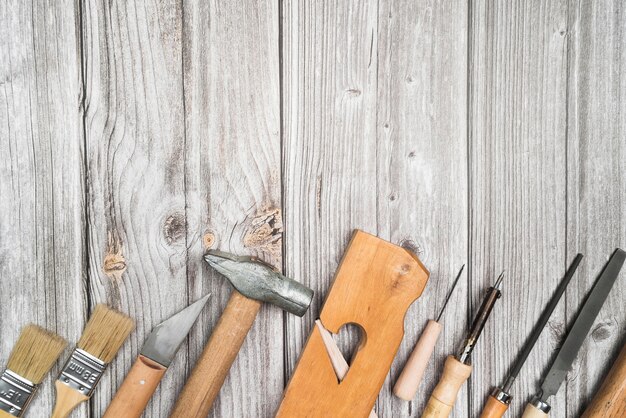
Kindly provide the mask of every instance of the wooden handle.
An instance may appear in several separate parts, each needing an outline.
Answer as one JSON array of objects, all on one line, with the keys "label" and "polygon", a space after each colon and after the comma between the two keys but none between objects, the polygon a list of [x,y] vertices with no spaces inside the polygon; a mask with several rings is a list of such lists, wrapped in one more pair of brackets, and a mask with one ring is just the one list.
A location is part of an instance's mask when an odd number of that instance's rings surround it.
[{"label": "wooden handle", "polygon": [[427,418],[444,418],[449,416],[459,391],[461,387],[471,374],[472,366],[462,363],[452,356],[448,356],[445,362],[442,376],[434,390],[427,404],[422,417]]},{"label": "wooden handle", "polygon": [[50,418],[65,418],[82,402],[88,400],[88,397],[57,380],[55,384],[56,390],[56,401],[54,409]]},{"label": "wooden handle", "polygon": [[533,404],[528,403],[526,406],[522,416],[522,418],[548,418],[549,415],[532,405]]},{"label": "wooden handle", "polygon": [[254,321],[261,306],[261,302],[248,298],[233,289],[230,299],[205,348],[193,370],[178,399],[170,416],[172,418],[204,418],[208,415],[214,400],[217,396],[246,336]]},{"label": "wooden handle", "polygon": [[509,405],[502,402],[498,400],[493,396],[489,396],[486,404],[481,413],[480,418],[500,418],[505,414],[508,409]]},{"label": "wooden handle", "polygon": [[431,357],[442,328],[441,324],[433,320],[429,320],[413,351],[410,356],[395,385],[393,391],[395,395],[401,399],[408,401],[412,400],[418,388],[426,368]]},{"label": "wooden handle", "polygon": [[167,368],[155,362],[144,356],[140,355],[132,367],[129,372],[106,411],[103,418],[139,418],[142,414],[167,369]]},{"label": "wooden handle", "polygon": [[617,360],[604,380],[603,383],[590,404],[582,416],[582,418],[598,418],[602,417],[609,418],[621,418],[626,417],[626,344],[620,354]]}]

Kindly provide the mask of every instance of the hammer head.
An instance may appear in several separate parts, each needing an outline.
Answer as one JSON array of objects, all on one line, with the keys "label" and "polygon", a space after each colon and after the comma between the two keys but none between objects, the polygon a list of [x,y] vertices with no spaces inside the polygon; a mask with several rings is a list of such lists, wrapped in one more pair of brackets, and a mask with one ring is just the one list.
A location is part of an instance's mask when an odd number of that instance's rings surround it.
[{"label": "hammer head", "polygon": [[228,279],[238,292],[249,298],[271,303],[295,315],[302,316],[308,310],[314,291],[294,280],[282,275],[269,265],[255,257],[239,256],[220,251],[210,250],[204,257],[208,264]]}]

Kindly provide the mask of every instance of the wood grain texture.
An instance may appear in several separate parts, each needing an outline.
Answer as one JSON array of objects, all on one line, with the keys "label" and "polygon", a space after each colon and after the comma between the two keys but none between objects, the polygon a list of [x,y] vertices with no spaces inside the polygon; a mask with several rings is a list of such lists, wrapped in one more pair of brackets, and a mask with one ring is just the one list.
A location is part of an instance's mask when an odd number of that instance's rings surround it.
[{"label": "wood grain texture", "polygon": [[[468,261],[468,230],[467,57],[468,52],[467,37],[468,12],[466,1],[440,2],[380,1],[378,14],[377,143],[377,231],[382,237],[415,251],[432,274],[422,298],[410,308],[405,321],[406,335],[379,399],[378,410],[381,417],[414,417],[421,413],[442,372],[446,356],[457,351],[467,329],[468,306],[467,267],[441,321],[443,328],[432,358],[414,400],[408,403],[392,396],[392,388],[428,320],[435,319],[459,269]],[[467,399],[467,385],[459,392],[456,416],[463,416]]]},{"label": "wood grain texture", "polygon": [[[135,360],[147,334],[158,324],[188,305],[186,222],[184,151],[184,129],[181,32],[182,12],[180,3],[174,0],[145,5],[139,1],[86,1],[82,9],[83,45],[83,62],[85,77],[85,124],[88,191],[87,202],[89,257],[89,291],[91,304],[104,302],[136,319],[136,328],[111,364],[90,401],[92,414],[101,416]],[[186,366],[186,349],[183,345],[147,406],[145,416],[161,416],[172,407],[175,392],[184,382]]]},{"label": "wood grain texture", "polygon": [[[470,182],[470,299],[473,312],[478,308],[486,291],[503,269],[502,297],[496,304],[472,356],[474,370],[469,382],[470,394],[468,416],[479,416],[492,386],[502,384],[519,351],[571,261],[566,255],[566,177],[567,3],[557,1],[499,2],[478,1],[473,3],[470,13],[470,98],[469,102]],[[540,379],[563,335],[565,302],[560,302],[512,388],[513,400],[507,415],[519,416],[527,400],[538,391]],[[550,417],[565,417],[565,391],[561,391],[551,402],[555,407]],[[582,277],[579,272],[571,281],[575,284]]]},{"label": "wood grain texture", "polygon": [[[287,324],[289,373],[315,317],[352,228],[362,228],[417,252],[433,273],[423,300],[413,306],[407,315],[406,336],[390,375],[382,389],[377,408],[380,416],[413,416],[425,403],[442,365],[433,362],[416,403],[405,403],[391,396],[391,388],[429,316],[433,317],[456,273],[465,260],[467,248],[466,105],[466,10],[461,2],[426,9],[407,2],[332,2],[284,2],[283,7],[283,152],[286,229],[285,264],[288,273],[297,278],[302,276],[318,293],[304,324]],[[440,361],[457,345],[466,324],[451,319],[434,358]],[[446,317],[466,316],[465,288],[460,286]],[[346,347],[355,345],[359,337],[350,335],[338,342]],[[448,26],[449,21],[460,24]]]},{"label": "wood grain texture", "polygon": [[[585,254],[585,259],[580,268],[580,278],[567,292],[567,319],[574,318],[580,307],[580,302],[587,293],[616,247],[626,248],[626,71],[626,8],[622,1],[611,1],[601,4],[570,1],[569,65],[568,90],[568,143],[567,246],[570,256],[579,251]],[[567,397],[567,416],[580,416],[611,366],[608,360],[616,358],[626,336],[626,271],[622,270],[573,366],[565,386],[560,389]]]},{"label": "wood grain texture", "polygon": [[[492,386],[501,382],[570,261],[579,250],[586,257],[515,384],[510,416],[520,415],[589,288],[616,246],[626,247],[626,52],[626,8],[621,1],[535,0],[527,2],[366,0],[360,2],[273,0],[248,2],[170,0],[160,1],[0,1],[0,331],[0,364],[4,364],[21,326],[32,320],[76,343],[92,306],[104,301],[135,317],[138,327],[102,381],[93,400],[73,412],[73,417],[100,416],[153,326],[209,291],[215,293],[148,406],[144,417],[166,416],[228,299],[231,288],[200,259],[207,247],[261,256],[316,291],[314,303],[303,320],[263,306],[210,416],[273,416],[353,229],[360,228],[415,251],[432,274],[422,299],[408,310],[405,336],[375,407],[381,418],[419,416],[442,370],[445,356],[457,350],[474,309],[497,274],[506,269],[503,294],[475,351],[473,375],[461,391],[453,416],[478,416]],[[621,346],[626,329],[625,281],[618,280],[564,386],[553,400],[553,418],[576,417],[584,411]],[[443,319],[444,329],[415,401],[406,403],[391,396],[393,384],[427,320],[435,316],[456,272],[464,262],[468,276],[462,280]],[[48,379],[31,407],[30,415],[43,416],[52,408],[54,390]],[[349,331],[337,341],[345,354],[360,336]],[[498,349],[505,337],[508,350]]]},{"label": "wood grain texture", "polygon": [[[190,368],[194,364],[226,304],[232,288],[223,277],[209,270],[201,256],[208,246],[243,255],[256,255],[281,269],[282,263],[282,221],[280,127],[278,4],[273,1],[244,2],[220,1],[185,1],[183,27],[183,62],[185,97],[185,168],[188,262],[187,272],[191,296],[195,300],[209,291],[214,294],[190,335]],[[264,304],[234,363],[210,414],[216,417],[270,417],[277,406],[284,388],[283,351],[283,310]],[[172,389],[172,395],[176,395],[183,387]]]},{"label": "wood grain texture", "polygon": [[[86,302],[84,289],[85,267],[85,247],[83,235],[85,227],[84,204],[84,188],[81,75],[78,57],[77,20],[72,1],[0,1],[0,296],[0,367],[4,369],[9,355],[23,327],[31,321],[53,331],[70,341],[78,340],[85,320]],[[49,415],[54,403],[54,376],[59,370],[58,364],[50,372],[26,414],[32,417]]]},{"label": "wood grain texture", "polygon": [[[376,207],[376,142],[377,4],[373,1],[364,2],[322,1],[309,2],[285,1],[282,5],[282,36],[283,194],[285,221],[285,273],[316,291],[310,308],[303,318],[286,318],[286,375],[291,376],[295,363],[319,313],[335,271],[355,228],[377,234]],[[343,352],[357,345],[360,336],[355,333],[347,333],[338,343]]]}]

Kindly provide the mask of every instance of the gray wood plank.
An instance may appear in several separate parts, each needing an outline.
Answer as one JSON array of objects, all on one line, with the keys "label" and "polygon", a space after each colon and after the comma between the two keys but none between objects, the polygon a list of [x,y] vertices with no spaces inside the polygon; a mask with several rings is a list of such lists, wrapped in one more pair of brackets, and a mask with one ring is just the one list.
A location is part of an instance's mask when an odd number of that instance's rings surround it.
[{"label": "gray wood plank", "polygon": [[[431,273],[430,280],[421,298],[412,306],[405,320],[406,335],[378,400],[378,412],[381,417],[419,416],[441,374],[445,357],[457,351],[467,328],[467,269],[442,319],[444,327],[434,354],[413,402],[408,403],[393,396],[392,388],[428,319],[435,318],[460,267],[467,262],[468,246],[467,89],[467,3],[462,1],[436,2],[425,8],[422,2],[380,1],[379,6],[378,39],[376,45],[378,49],[377,152],[377,218],[379,235],[416,252]],[[453,416],[467,416],[467,386],[460,393]]]},{"label": "gray wood plank", "polygon": [[[183,62],[185,97],[185,174],[188,233],[188,277],[192,299],[211,291],[213,296],[209,306],[190,338],[190,365],[196,359],[225,306],[232,288],[222,276],[209,271],[202,260],[202,254],[208,246],[243,255],[257,255],[281,269],[282,265],[282,233],[280,122],[279,47],[279,9],[276,1],[246,2],[215,1],[207,2],[184,1]],[[283,311],[267,304],[262,309],[235,362],[211,413],[214,417],[268,417],[273,415],[284,387],[283,360]]]},{"label": "gray wood plank", "polygon": [[[31,321],[56,332],[73,343],[80,336],[85,317],[84,269],[86,262],[83,232],[85,226],[84,205],[84,178],[80,63],[78,59],[77,21],[74,1],[42,2],[2,1],[0,5],[0,284],[2,299],[0,306],[0,365],[4,366],[22,327]],[[48,416],[54,403],[54,387],[52,382],[60,368],[57,364],[45,380],[28,412],[29,416]]]},{"label": "gray wood plank", "polygon": [[[602,3],[570,1],[570,11],[568,101],[568,211],[567,248],[570,256],[579,251],[585,253],[585,262],[581,265],[579,281],[567,292],[567,316],[572,320],[579,309],[581,301],[590,289],[615,247],[626,248],[626,76],[626,8],[622,2],[616,1]],[[565,406],[568,416],[579,416],[593,396],[624,342],[626,327],[626,271],[623,270],[583,346],[563,388],[567,398]]]},{"label": "gray wood plank", "polygon": [[[479,414],[492,387],[500,385],[570,261],[565,249],[566,219],[566,125],[567,5],[563,2],[538,1],[526,2],[479,2],[472,4],[470,19],[470,214],[470,297],[472,309],[477,310],[487,289],[504,269],[503,296],[497,303],[473,355],[474,370],[470,382],[470,417]],[[514,397],[508,415],[519,416],[526,402],[538,389],[538,382],[554,350],[558,347],[563,329],[565,305],[563,301],[557,308],[515,383],[512,392]],[[566,401],[563,390],[554,400],[554,405],[563,405]],[[564,408],[554,408],[550,417],[565,417]]]},{"label": "gray wood plank", "polygon": [[[315,302],[303,321],[289,318],[287,324],[287,371],[290,375],[314,320],[317,316],[352,230],[358,227],[417,252],[433,274],[433,280],[424,296],[410,311],[406,321],[407,336],[377,405],[382,416],[411,416],[425,403],[428,395],[422,392],[417,403],[405,404],[391,397],[391,387],[428,315],[432,316],[467,253],[466,135],[466,83],[466,10],[460,2],[431,11],[402,2],[331,3],[284,2],[283,7],[283,144],[285,175],[283,185],[286,237],[285,263],[288,274],[302,279],[317,291]],[[464,324],[451,323],[436,356],[440,361],[464,328]],[[346,353],[359,337],[353,333],[342,337],[339,342]],[[466,316],[466,301],[461,298],[448,314]],[[443,36],[444,23],[450,19],[461,25]],[[441,367],[431,367],[425,385],[432,389],[435,374]],[[434,59],[438,51],[445,51],[440,60]],[[439,88],[446,90],[439,98]],[[455,70],[446,74],[449,65]],[[450,255],[442,262],[443,254]]]},{"label": "gray wood plank", "polygon": [[[145,337],[154,326],[189,304],[186,268],[186,217],[184,155],[184,129],[181,32],[182,11],[180,2],[169,1],[145,5],[137,1],[87,1],[83,7],[83,21],[86,109],[85,128],[88,171],[89,273],[90,305],[104,302],[127,313],[136,320],[137,327],[112,364],[91,401],[93,414],[101,416],[142,346]],[[171,409],[176,391],[184,384],[187,350],[183,347],[158,388],[146,410],[145,416],[163,416]]]},{"label": "gray wood plank", "polygon": [[[357,228],[377,234],[376,157],[376,138],[377,2],[308,2],[286,1],[282,4],[283,143],[285,238],[285,272],[315,290],[315,297],[310,309],[303,318],[286,318],[286,375],[290,376],[327,293],[335,271],[353,230]],[[352,331],[340,342],[344,351],[356,345],[359,335]]]}]

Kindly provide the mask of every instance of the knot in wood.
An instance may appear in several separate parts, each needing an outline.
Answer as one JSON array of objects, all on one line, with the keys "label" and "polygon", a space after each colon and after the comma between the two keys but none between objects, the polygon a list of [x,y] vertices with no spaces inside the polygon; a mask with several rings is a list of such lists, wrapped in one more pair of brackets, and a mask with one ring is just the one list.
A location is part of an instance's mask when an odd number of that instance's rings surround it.
[{"label": "knot in wood", "polygon": [[163,232],[166,242],[171,245],[171,244],[184,238],[186,231],[186,226],[185,215],[182,213],[178,212],[169,216],[165,221],[163,227]]}]

